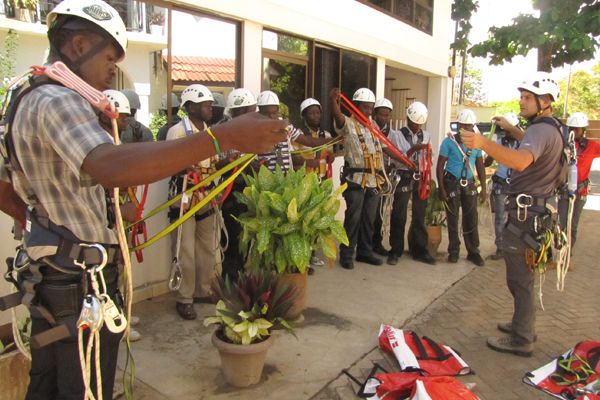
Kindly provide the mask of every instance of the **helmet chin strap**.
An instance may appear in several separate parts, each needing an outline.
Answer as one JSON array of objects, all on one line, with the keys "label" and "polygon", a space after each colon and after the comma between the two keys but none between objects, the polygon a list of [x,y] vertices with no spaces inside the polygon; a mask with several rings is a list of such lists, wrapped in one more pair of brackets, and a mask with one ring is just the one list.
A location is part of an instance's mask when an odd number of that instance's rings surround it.
[{"label": "helmet chin strap", "polygon": [[534,122],[532,121],[537,117],[541,116],[544,112],[546,110],[551,107],[549,106],[545,108],[542,108],[540,100],[538,95],[535,95],[535,98],[538,109],[538,112],[526,119],[530,122]]},{"label": "helmet chin strap", "polygon": [[62,52],[58,51],[60,57],[70,70],[79,75],[79,70],[82,64],[84,63],[101,51],[112,42],[112,38],[104,38],[100,42],[95,45],[87,52],[77,60],[72,60]]}]

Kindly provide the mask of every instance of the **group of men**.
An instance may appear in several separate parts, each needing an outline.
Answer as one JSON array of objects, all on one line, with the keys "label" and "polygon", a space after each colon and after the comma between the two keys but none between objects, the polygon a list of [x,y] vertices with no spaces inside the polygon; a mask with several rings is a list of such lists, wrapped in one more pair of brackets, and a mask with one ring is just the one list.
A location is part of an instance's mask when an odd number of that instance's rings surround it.
[{"label": "group of men", "polygon": [[[171,177],[171,195],[180,192],[246,153],[260,154],[259,161],[272,169],[279,165],[285,170],[304,163],[323,172],[323,163],[333,162],[331,154],[308,162],[292,155],[292,142],[310,147],[332,144],[330,135],[321,129],[321,105],[316,99],[306,99],[300,107],[306,125],[300,131],[279,118],[279,101],[274,92],[262,92],[257,100],[248,89],[234,89],[227,98],[228,115],[216,116],[220,99],[203,86],[194,84],[183,91],[180,102],[187,115],[166,129],[165,141],[148,141],[148,132],[132,119],[140,103],[126,90],[129,114],[116,93],[107,94],[120,115],[121,141],[136,143],[118,146],[105,109],[99,109],[85,84],[69,90],[63,82],[35,75],[9,106],[0,173],[0,209],[22,224],[28,257],[16,257],[17,280],[30,307],[32,326],[32,361],[27,399],[83,398],[88,391],[81,369],[76,337],[84,298],[93,303],[98,275],[103,283],[101,301],[122,305],[119,289],[119,268],[122,258],[111,212],[121,201],[107,198],[107,190],[145,184]],[[552,217],[559,189],[564,181],[563,140],[560,128],[551,117],[551,103],[558,98],[558,85],[548,74],[538,73],[518,86],[521,93],[521,115],[532,124],[524,133],[514,131],[505,142],[495,143],[473,132],[474,116],[465,110],[459,117],[459,134],[442,142],[437,169],[440,194],[448,203],[449,261],[457,262],[459,252],[458,213],[462,207],[464,234],[469,260],[482,266],[476,223],[476,198],[486,194],[482,150],[507,169],[493,182],[498,195],[505,194],[508,218],[498,252],[506,261],[508,286],[516,301],[513,321],[497,325],[509,337],[488,339],[491,348],[529,357],[535,337],[535,299],[528,255],[538,233],[534,227]],[[392,180],[396,182],[391,217],[390,251],[386,253],[388,264],[395,265],[403,254],[407,206],[412,197],[412,221],[409,229],[410,247],[413,259],[432,265],[437,261],[427,253],[427,234],[423,224],[427,198],[416,182],[432,166],[423,160],[430,158],[430,136],[422,127],[427,119],[427,107],[418,101],[407,109],[407,126],[399,131],[390,130],[389,119],[393,106],[386,98],[376,101],[372,90],[360,88],[351,100],[364,117],[372,118],[389,140],[384,143],[357,117],[342,114],[339,89],[332,89],[329,97],[336,134],[345,138],[344,181],[348,183],[345,222],[349,245],[340,245],[340,265],[352,270],[355,251],[357,261],[375,265],[383,264],[372,252],[383,253],[381,229],[374,229],[380,194]],[[64,0],[47,16],[50,47],[48,65],[61,61],[86,84],[99,91],[109,90],[116,73],[116,63],[124,59],[127,47],[126,27],[115,9],[100,0]],[[181,253],[183,282],[176,296],[176,309],[184,319],[195,319],[194,301],[207,301],[209,283],[216,273],[240,274],[246,261],[236,245],[240,227],[233,217],[245,211],[231,194],[222,203],[220,213],[216,202],[209,203],[182,226]],[[574,206],[576,220],[585,202],[590,163],[600,152],[597,143],[585,140],[586,117],[572,118],[577,144],[581,183]],[[99,333],[103,393],[112,393],[119,343],[123,334],[104,324]],[[188,210],[213,188],[209,185],[178,204]],[[136,220],[137,210],[123,202],[123,219]],[[219,254],[220,242],[230,238],[222,260]],[[243,180],[233,182],[232,190],[243,190]],[[176,116],[178,98],[169,101]],[[475,174],[480,178],[481,192],[476,189]],[[175,219],[182,210],[173,209],[170,214]],[[502,126],[508,119],[500,118],[496,123]],[[87,328],[83,333],[86,342],[90,333]],[[221,224],[229,235],[221,235]]]}]

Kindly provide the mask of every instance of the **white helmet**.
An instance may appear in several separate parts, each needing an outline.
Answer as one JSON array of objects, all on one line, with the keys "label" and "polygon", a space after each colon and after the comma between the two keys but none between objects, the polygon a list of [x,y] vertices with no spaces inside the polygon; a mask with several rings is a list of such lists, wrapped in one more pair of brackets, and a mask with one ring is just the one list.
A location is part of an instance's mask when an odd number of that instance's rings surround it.
[{"label": "white helmet", "polygon": [[551,74],[542,71],[538,71],[525,79],[518,87],[520,91],[524,90],[532,93],[536,95],[550,95],[553,102],[558,100],[560,92],[560,86],[553,78]]},{"label": "white helmet", "polygon": [[566,125],[569,127],[585,127],[589,126],[589,122],[588,117],[585,113],[581,112],[575,112],[568,117]]},{"label": "white helmet", "polygon": [[375,102],[374,109],[376,109],[382,107],[388,108],[391,110],[393,110],[393,105],[391,101],[385,98],[381,98],[383,99],[380,99]]},{"label": "white helmet", "polygon": [[426,123],[428,116],[428,109],[423,103],[419,102],[413,102],[407,109],[407,118],[415,124],[421,125]]},{"label": "white helmet", "polygon": [[373,92],[370,89],[366,88],[360,88],[355,92],[353,96],[352,101],[365,102],[375,103],[375,96]]},{"label": "white helmet", "polygon": [[517,126],[519,123],[519,118],[515,113],[511,112],[507,112],[502,115],[502,116],[507,122],[513,126]]},{"label": "white helmet", "polygon": [[312,98],[307,98],[302,102],[300,106],[300,110],[301,114],[305,111],[304,110],[313,105],[317,105],[321,110],[321,104],[316,99]]},{"label": "white helmet", "polygon": [[212,93],[214,101],[214,102],[212,105],[213,109],[214,107],[218,107],[225,108],[226,106],[226,102],[225,98],[221,93],[213,92]]},{"label": "white helmet", "polygon": [[280,104],[278,96],[273,92],[268,90],[260,93],[257,100],[257,105],[259,106],[263,106],[274,105],[279,106]]},{"label": "white helmet", "polygon": [[184,107],[187,101],[191,101],[194,103],[199,103],[209,101],[212,103],[214,101],[213,96],[209,89],[202,85],[198,84],[194,84],[189,86],[184,89],[181,96],[181,102]]},{"label": "white helmet", "polygon": [[231,109],[240,108],[254,105],[257,103],[252,92],[243,88],[239,88],[232,91],[228,96],[228,107]]},{"label": "white helmet", "polygon": [[[172,108],[177,107],[179,107],[180,103],[178,98],[176,94],[175,93],[171,93],[171,106]],[[168,99],[167,94],[165,94],[162,99],[162,105],[161,109],[166,110],[168,106]]]},{"label": "white helmet", "polygon": [[141,108],[139,97],[137,93],[134,90],[130,89],[125,89],[121,90],[122,95],[123,94],[127,97],[131,109],[137,110]]},{"label": "white helmet", "polygon": [[130,114],[131,112],[129,101],[126,96],[122,93],[116,90],[106,90],[103,92],[112,105],[113,103],[118,114],[123,113]]},{"label": "white helmet", "polygon": [[463,109],[458,113],[457,118],[457,122],[461,124],[465,124],[468,125],[473,124],[473,126],[476,122],[476,116],[474,112],[472,110],[468,109]]},{"label": "white helmet", "polygon": [[[89,29],[89,27],[78,24],[74,21],[66,21],[69,16],[75,16],[91,22],[100,28],[104,32],[97,32],[104,37],[107,32],[114,40],[119,47],[120,52],[118,62],[122,61],[125,57],[128,41],[125,25],[118,13],[113,7],[101,0],[64,0],[55,7],[46,17],[46,21],[48,28],[48,36],[52,44],[55,33],[62,28],[75,30],[84,29]],[[61,14],[66,17],[60,18]]]}]

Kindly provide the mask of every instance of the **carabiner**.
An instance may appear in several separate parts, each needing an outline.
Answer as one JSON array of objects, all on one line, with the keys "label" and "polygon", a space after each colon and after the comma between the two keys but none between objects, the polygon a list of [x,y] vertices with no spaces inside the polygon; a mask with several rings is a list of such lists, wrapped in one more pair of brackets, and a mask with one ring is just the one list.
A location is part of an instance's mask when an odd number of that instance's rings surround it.
[{"label": "carabiner", "polygon": [[181,264],[178,260],[174,260],[173,264],[172,265],[171,271],[168,283],[168,286],[171,291],[176,291],[180,288],[182,281],[182,271]]},{"label": "carabiner", "polygon": [[468,185],[468,180],[466,179],[460,179],[460,181],[459,182],[462,187],[467,187]]},{"label": "carabiner", "polygon": [[414,172],[413,175],[413,179],[416,181],[420,180],[421,176],[421,173],[419,172]]},{"label": "carabiner", "polygon": [[[96,271],[97,273],[101,272],[103,268],[107,265],[108,259],[108,255],[106,250],[102,245],[98,244],[91,244],[81,243],[80,246],[85,247],[92,248],[97,248],[100,252],[102,256],[102,260],[99,264],[94,267],[96,267]],[[81,263],[76,260],[73,260],[74,264],[81,267],[81,268],[85,270],[86,268],[86,264],[84,259]]]}]

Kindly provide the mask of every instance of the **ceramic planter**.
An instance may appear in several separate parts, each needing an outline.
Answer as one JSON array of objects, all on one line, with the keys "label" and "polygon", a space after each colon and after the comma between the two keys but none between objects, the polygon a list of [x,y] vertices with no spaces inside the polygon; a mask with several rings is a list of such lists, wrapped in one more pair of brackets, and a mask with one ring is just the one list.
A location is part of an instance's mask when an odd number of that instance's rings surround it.
[{"label": "ceramic planter", "polygon": [[288,311],[283,315],[283,319],[289,322],[295,321],[299,319],[305,307],[308,296],[308,268],[304,274],[299,273],[289,274],[282,274],[280,278],[280,285],[289,284],[292,289],[293,287],[295,295],[297,296],[294,302]]},{"label": "ceramic planter", "polygon": [[151,26],[150,24],[150,31],[152,35],[154,35],[161,36],[163,32],[163,26],[159,25],[152,24]]},{"label": "ceramic planter", "polygon": [[442,226],[435,226],[427,225],[426,229],[428,233],[428,250],[431,256],[435,258],[438,249],[441,243],[442,239]]},{"label": "ceramic planter", "polygon": [[256,384],[260,381],[268,349],[274,344],[273,334],[263,342],[246,345],[228,343],[221,340],[218,334],[221,331],[214,331],[212,338],[212,344],[218,349],[221,362],[222,368],[226,382],[232,386],[240,388],[251,386]]},{"label": "ceramic planter", "polygon": [[1,355],[0,356],[0,400],[20,400],[25,398],[29,381],[29,372],[31,364],[29,360],[22,355],[19,351],[12,351]]}]

